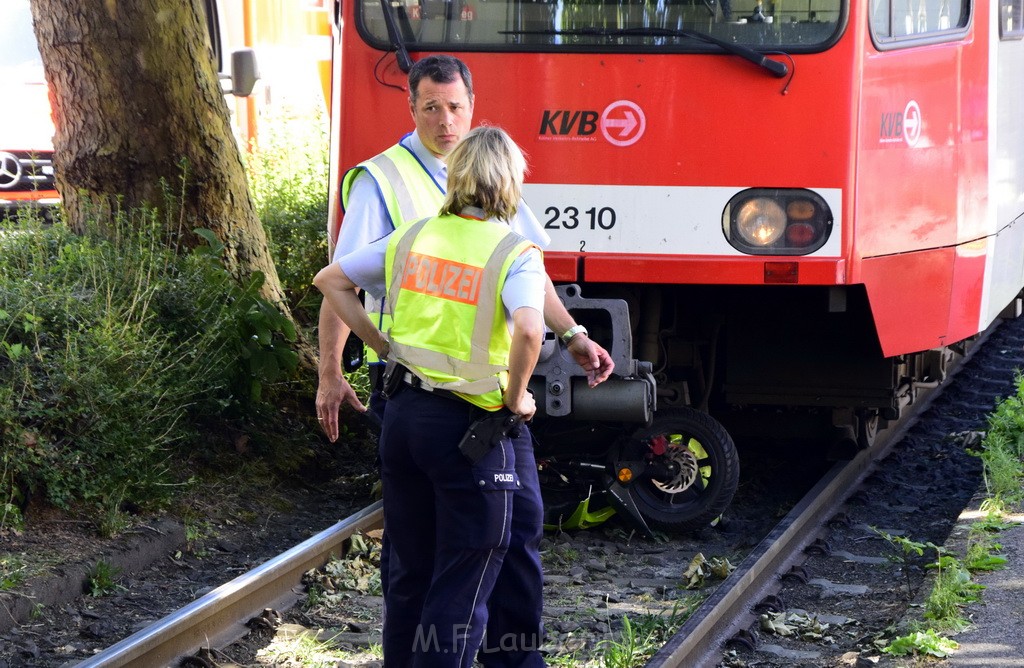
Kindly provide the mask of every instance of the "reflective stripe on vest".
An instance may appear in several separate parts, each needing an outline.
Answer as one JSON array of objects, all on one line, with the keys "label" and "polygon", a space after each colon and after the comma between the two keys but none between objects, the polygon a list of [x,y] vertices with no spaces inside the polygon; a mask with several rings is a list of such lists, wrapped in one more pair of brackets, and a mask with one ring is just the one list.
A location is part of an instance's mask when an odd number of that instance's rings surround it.
[{"label": "reflective stripe on vest", "polygon": [[[444,201],[445,193],[410,149],[399,143],[383,152],[349,170],[343,177],[341,195],[343,208],[347,208],[352,184],[360,171],[364,169],[375,182],[386,208],[393,228],[398,229],[410,222],[428,216],[436,215]],[[366,296],[366,310],[372,322],[382,331],[389,331],[391,324],[390,318],[382,313],[381,302]],[[364,346],[365,359],[370,363],[379,362],[379,358],[371,348]]]},{"label": "reflective stripe on vest", "polygon": [[511,342],[500,294],[508,271],[514,260],[533,245],[504,225],[452,216],[420,220],[394,235],[389,245],[385,265],[389,304],[394,307],[395,325],[389,333],[391,354],[430,387],[458,392],[470,402],[489,410],[501,408]]}]

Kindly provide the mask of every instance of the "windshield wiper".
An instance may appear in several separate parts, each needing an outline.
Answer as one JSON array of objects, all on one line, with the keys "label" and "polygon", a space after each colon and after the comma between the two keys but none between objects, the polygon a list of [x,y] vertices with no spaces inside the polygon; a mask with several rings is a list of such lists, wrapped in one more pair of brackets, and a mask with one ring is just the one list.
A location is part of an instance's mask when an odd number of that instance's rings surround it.
[{"label": "windshield wiper", "polygon": [[410,70],[412,66],[412,61],[400,31],[397,24],[395,16],[392,10],[390,0],[380,0],[380,4],[383,12],[386,29],[389,39],[396,50],[396,57],[397,63],[401,71],[407,74]]},{"label": "windshield wiper", "polygon": [[743,45],[722,40],[708,34],[696,31],[681,29],[653,28],[635,27],[637,28],[606,29],[602,28],[586,28],[562,30],[521,30],[503,31],[504,34],[523,35],[583,36],[614,38],[619,37],[680,37],[704,42],[717,46],[727,52],[740,57],[767,70],[776,77],[780,78],[788,75],[789,69],[786,64],[769,58],[764,54]]}]

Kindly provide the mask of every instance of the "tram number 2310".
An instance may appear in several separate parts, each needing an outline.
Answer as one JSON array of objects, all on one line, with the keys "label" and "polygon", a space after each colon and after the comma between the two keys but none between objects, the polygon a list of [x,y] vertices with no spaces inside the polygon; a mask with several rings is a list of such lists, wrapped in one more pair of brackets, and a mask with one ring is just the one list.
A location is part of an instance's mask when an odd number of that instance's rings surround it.
[{"label": "tram number 2310", "polygon": [[615,227],[617,215],[614,209],[609,207],[594,207],[581,211],[577,207],[569,206],[562,208],[552,206],[545,209],[546,220],[544,225],[544,229],[557,230],[563,229],[574,230],[579,228],[593,230],[610,230]]}]

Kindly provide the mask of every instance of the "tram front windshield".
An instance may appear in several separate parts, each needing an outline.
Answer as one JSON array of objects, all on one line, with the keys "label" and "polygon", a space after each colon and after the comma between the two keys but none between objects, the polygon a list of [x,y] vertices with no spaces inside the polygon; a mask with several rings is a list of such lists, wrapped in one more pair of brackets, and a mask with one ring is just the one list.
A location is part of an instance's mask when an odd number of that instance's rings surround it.
[{"label": "tram front windshield", "polygon": [[[380,48],[389,48],[398,39],[410,50],[483,50],[621,52],[685,52],[704,51],[716,48],[701,36],[754,48],[808,51],[824,49],[836,39],[846,13],[841,0],[563,0],[526,2],[511,0],[359,0],[358,25],[365,39]],[[389,35],[383,9],[389,10],[394,33]]]}]

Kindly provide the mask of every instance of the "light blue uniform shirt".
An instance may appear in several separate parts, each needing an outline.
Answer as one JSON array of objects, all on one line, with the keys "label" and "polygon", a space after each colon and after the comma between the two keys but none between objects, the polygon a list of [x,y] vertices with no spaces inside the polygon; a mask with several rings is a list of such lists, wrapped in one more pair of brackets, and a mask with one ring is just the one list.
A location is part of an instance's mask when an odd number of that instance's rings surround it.
[{"label": "light blue uniform shirt", "polygon": [[[363,169],[353,179],[345,214],[333,256],[335,261],[348,254],[390,234],[393,229],[386,207],[374,179]],[[428,150],[415,131],[404,136],[399,142],[411,150],[442,193],[446,193],[447,173],[446,165]],[[511,229],[544,250],[550,243],[550,238],[525,202],[521,200],[516,215],[510,223]],[[436,211],[427,215],[436,215]]]}]

